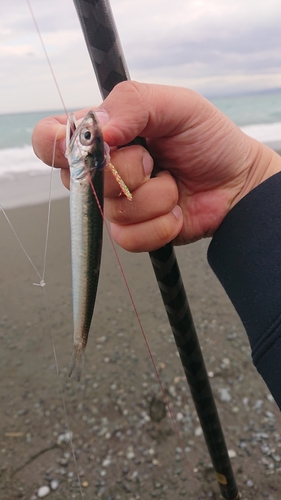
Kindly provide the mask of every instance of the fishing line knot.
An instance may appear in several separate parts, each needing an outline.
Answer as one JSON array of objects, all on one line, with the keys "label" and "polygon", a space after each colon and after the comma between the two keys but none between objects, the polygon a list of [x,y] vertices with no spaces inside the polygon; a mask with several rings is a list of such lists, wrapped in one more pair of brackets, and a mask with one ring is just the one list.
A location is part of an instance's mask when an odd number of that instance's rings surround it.
[{"label": "fishing line knot", "polygon": [[41,279],[39,283],[33,283],[34,286],[38,286],[45,287],[46,283],[44,280],[45,279]]}]

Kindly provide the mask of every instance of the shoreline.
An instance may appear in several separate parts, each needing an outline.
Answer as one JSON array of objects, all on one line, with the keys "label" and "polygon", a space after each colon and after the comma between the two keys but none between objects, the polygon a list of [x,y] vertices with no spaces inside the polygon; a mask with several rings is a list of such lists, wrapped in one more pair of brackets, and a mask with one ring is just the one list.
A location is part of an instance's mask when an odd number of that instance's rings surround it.
[{"label": "shoreline", "polygon": [[[51,177],[50,173],[44,173],[32,175],[23,174],[19,175],[17,174],[12,180],[4,177],[0,177],[0,203],[5,210],[10,209],[36,205],[43,203],[48,202],[50,195],[50,181]],[[60,178],[60,170],[53,169],[52,180],[51,199],[56,200],[69,197],[69,192],[63,185]]]},{"label": "shoreline", "polygon": [[[37,205],[43,203],[48,202],[50,195],[50,185],[51,171],[47,172],[42,172],[39,174],[16,173],[12,179],[4,176],[0,176],[0,205],[6,210],[10,209]],[[57,200],[67,198],[69,197],[69,192],[63,185],[61,181],[59,169],[53,169],[52,178],[51,200]],[[281,147],[280,142],[270,142],[265,144],[281,156]]]}]

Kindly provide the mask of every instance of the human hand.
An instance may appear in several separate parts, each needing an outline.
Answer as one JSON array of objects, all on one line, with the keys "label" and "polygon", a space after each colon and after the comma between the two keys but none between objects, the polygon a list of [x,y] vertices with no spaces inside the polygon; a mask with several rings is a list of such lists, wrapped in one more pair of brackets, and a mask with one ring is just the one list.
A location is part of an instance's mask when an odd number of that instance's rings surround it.
[{"label": "human hand", "polygon": [[[104,139],[112,149],[131,142],[136,136],[146,137],[150,156],[141,146],[132,146],[112,151],[111,160],[133,194],[133,201],[129,202],[125,197],[119,196],[120,190],[110,172],[105,172],[105,215],[111,221],[112,235],[119,245],[130,251],[145,251],[157,249],[172,240],[176,244],[188,243],[206,236],[212,236],[230,209],[253,188],[281,169],[281,158],[270,149],[247,136],[225,116],[203,97],[188,89],[155,85],[140,84],[135,82],[124,82],[116,87],[102,104],[98,116],[102,123]],[[55,135],[60,142],[64,138],[66,117],[61,116],[43,120],[35,128],[33,137],[34,151],[44,162],[50,163]],[[57,151],[55,165],[62,168],[62,179],[66,186],[70,182],[63,146]],[[150,178],[153,162],[153,156],[156,178]],[[88,110],[77,113],[76,118],[84,116]]]}]

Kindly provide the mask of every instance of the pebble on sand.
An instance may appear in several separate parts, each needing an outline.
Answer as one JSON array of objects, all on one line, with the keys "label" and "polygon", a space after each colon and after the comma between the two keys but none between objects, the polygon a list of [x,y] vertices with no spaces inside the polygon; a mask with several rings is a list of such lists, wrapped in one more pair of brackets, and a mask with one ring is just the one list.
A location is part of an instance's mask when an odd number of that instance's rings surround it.
[{"label": "pebble on sand", "polygon": [[43,498],[49,494],[51,490],[50,490],[49,486],[42,486],[38,489],[37,494],[38,498]]},{"label": "pebble on sand", "polygon": [[220,388],[219,391],[219,395],[220,401],[225,402],[230,402],[231,400],[231,396],[229,392],[229,388]]},{"label": "pebble on sand", "polygon": [[59,485],[59,482],[55,479],[54,479],[50,482],[50,486],[53,491],[57,489]]}]

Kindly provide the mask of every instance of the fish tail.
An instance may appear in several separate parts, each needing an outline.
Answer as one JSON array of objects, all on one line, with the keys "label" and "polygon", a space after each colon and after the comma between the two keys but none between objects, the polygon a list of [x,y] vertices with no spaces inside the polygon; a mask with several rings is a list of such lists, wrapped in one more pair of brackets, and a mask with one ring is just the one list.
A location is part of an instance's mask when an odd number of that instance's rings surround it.
[{"label": "fish tail", "polygon": [[84,347],[79,344],[78,345],[74,345],[74,348],[70,364],[69,371],[69,378],[76,367],[76,372],[77,380],[80,381],[81,376],[84,364],[85,356],[85,351]]}]

